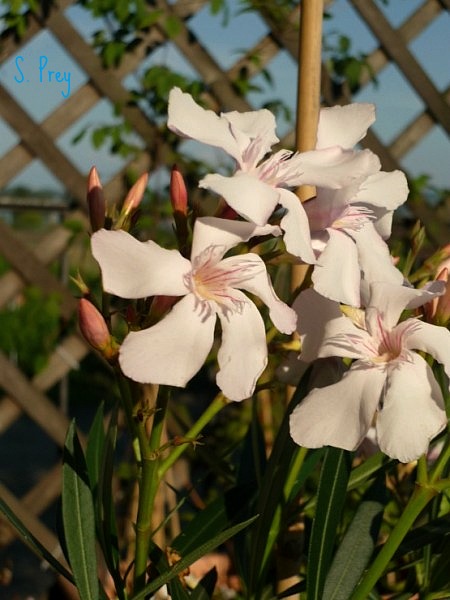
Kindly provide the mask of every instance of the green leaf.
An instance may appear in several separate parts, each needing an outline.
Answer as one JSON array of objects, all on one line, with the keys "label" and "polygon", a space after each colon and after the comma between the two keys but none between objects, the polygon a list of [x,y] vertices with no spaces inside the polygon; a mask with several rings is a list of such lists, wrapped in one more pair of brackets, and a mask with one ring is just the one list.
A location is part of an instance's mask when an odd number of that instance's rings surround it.
[{"label": "green leaf", "polygon": [[97,410],[88,435],[86,450],[86,462],[90,485],[94,497],[94,499],[98,491],[98,484],[101,460],[105,441],[104,422],[104,403],[102,402]]},{"label": "green leaf", "polygon": [[207,507],[196,515],[185,528],[183,532],[174,539],[170,546],[181,555],[185,555],[193,551],[198,547],[206,543],[216,534],[221,531],[229,524],[236,521],[242,517],[247,504],[246,499],[248,499],[254,488],[253,486],[239,486],[228,491],[222,496],[218,497],[215,501],[210,503]]},{"label": "green leaf", "polygon": [[155,591],[167,583],[197,560],[211,551],[226,541],[234,536],[252,523],[259,517],[257,515],[245,521],[227,529],[220,533],[185,556],[179,561],[168,571],[159,576],[142,590],[130,598],[130,600],[142,600],[148,595]]},{"label": "green leaf", "polygon": [[177,36],[180,32],[182,28],[182,24],[180,20],[177,16],[173,15],[169,15],[165,20],[164,25],[166,33],[169,38],[173,38]]},{"label": "green leaf", "polygon": [[22,539],[35,554],[41,559],[46,561],[53,569],[74,584],[74,580],[72,576],[67,570],[38,540],[15,514],[0,496],[0,510],[20,535]]},{"label": "green leaf", "polygon": [[293,397],[279,430],[258,492],[259,496],[255,511],[260,517],[252,531],[251,546],[249,552],[251,558],[250,571],[247,583],[249,594],[256,594],[258,582],[262,581],[262,574],[268,565],[268,560],[277,537],[281,520],[281,506],[284,502],[284,487],[291,465],[291,460],[297,449],[289,433],[289,420],[290,414],[295,407],[306,394],[308,390],[310,368],[301,381]]},{"label": "green leaf", "polygon": [[387,499],[384,484],[384,478],[379,477],[364,495],[340,545],[335,555],[324,586],[323,600],[347,600],[350,596],[369,562],[374,550],[382,520],[382,516]]},{"label": "green leaf", "polygon": [[209,600],[212,598],[217,581],[217,571],[214,566],[211,570],[206,573],[194,589],[191,595],[191,600]]},{"label": "green leaf", "polygon": [[69,428],[64,448],[63,459],[62,514],[67,551],[77,589],[81,600],[99,600],[99,586],[97,576],[97,563],[95,543],[95,524],[93,500],[88,478],[86,464],[81,446],[76,433],[74,421]]},{"label": "green leaf", "polygon": [[[352,471],[348,482],[347,491],[353,490],[370,481],[379,470],[383,469],[383,471],[394,462],[381,452],[378,452],[371,456],[360,465],[354,469]],[[315,494],[307,503],[305,508],[309,511],[317,505],[317,497]]]},{"label": "green leaf", "polygon": [[97,149],[101,147],[104,143],[107,136],[107,132],[106,128],[102,127],[102,128],[97,129],[92,132],[91,138],[93,146]]},{"label": "green leaf", "polygon": [[351,453],[337,448],[328,447],[326,451],[317,493],[317,503],[316,514],[313,522],[309,547],[307,575],[307,594],[308,600],[322,600],[325,580],[331,561],[338,526],[346,494],[351,467]]},{"label": "green leaf", "polygon": [[119,556],[117,526],[114,509],[112,485],[114,465],[114,455],[116,446],[117,432],[117,428],[118,406],[116,406],[110,417],[108,427],[102,449],[102,453],[100,459],[98,477],[98,490],[97,509],[96,513],[98,525],[99,541],[103,551],[106,564],[114,580],[118,591],[123,589],[123,583],[119,569]]}]

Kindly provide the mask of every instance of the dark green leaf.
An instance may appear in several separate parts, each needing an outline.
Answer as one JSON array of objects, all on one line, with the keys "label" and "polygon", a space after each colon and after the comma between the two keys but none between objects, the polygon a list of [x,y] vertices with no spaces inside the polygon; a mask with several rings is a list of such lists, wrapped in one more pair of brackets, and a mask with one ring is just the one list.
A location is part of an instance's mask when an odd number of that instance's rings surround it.
[{"label": "dark green leaf", "polygon": [[379,477],[367,491],[361,501],[356,512],[336,553],[325,583],[323,595],[323,600],[347,600],[350,596],[371,558],[378,536],[385,504],[387,500],[384,484],[384,478]]},{"label": "dark green leaf", "polygon": [[102,548],[107,566],[116,584],[118,590],[122,588],[123,586],[119,569],[119,553],[118,544],[117,527],[114,509],[112,485],[114,465],[114,457],[117,435],[117,424],[118,406],[116,406],[110,417],[108,427],[104,441],[99,468],[98,479],[98,491],[97,514],[99,541]]},{"label": "dark green leaf", "polygon": [[335,540],[337,527],[339,523],[344,502],[351,468],[351,454],[346,451],[328,446],[326,451],[318,488],[316,513],[313,523],[309,547],[307,577],[307,594],[308,600],[322,600],[325,580],[331,561]]},{"label": "dark green leaf", "polygon": [[260,517],[252,531],[251,544],[249,554],[251,558],[250,571],[247,584],[250,593],[256,594],[258,582],[263,581],[261,575],[268,566],[268,557],[278,534],[281,512],[281,506],[284,502],[284,487],[290,468],[292,458],[298,448],[289,434],[289,420],[290,414],[295,407],[306,394],[308,390],[308,386],[310,370],[308,370],[302,379],[294,395],[278,432],[258,493],[258,500],[255,511]]},{"label": "dark green leaf", "polygon": [[0,510],[17,531],[20,535],[22,539],[39,558],[46,561],[57,572],[73,583],[74,581],[73,577],[61,563],[50,553],[28,529],[9,507],[1,497],[0,499]]},{"label": "dark green leaf", "polygon": [[229,524],[235,522],[242,517],[245,509],[246,502],[255,487],[249,485],[234,488],[228,491],[211,503],[203,510],[196,515],[185,528],[183,532],[173,540],[171,547],[175,549],[180,555],[185,555],[193,551],[199,546],[204,544],[216,534],[221,531]]},{"label": "dark green leaf", "polygon": [[86,449],[86,462],[90,485],[94,497],[95,499],[98,489],[98,483],[101,461],[105,440],[104,423],[104,405],[102,402],[97,411],[91,426],[88,437]]},{"label": "dark green leaf", "polygon": [[212,598],[217,581],[217,571],[214,566],[210,571],[207,572],[194,589],[191,595],[192,600],[209,600]]},{"label": "dark green leaf", "polygon": [[168,572],[164,573],[155,579],[152,583],[148,585],[141,591],[129,599],[132,600],[142,600],[148,595],[157,590],[183,571],[198,559],[207,554],[235,535],[255,521],[257,516],[254,517],[225,530],[191,552],[185,556],[171,568]]},{"label": "dark green leaf", "polygon": [[69,559],[78,592],[82,600],[99,600],[99,586],[97,576],[97,563],[95,543],[95,524],[93,500],[88,478],[87,469],[82,449],[77,436],[74,422],[72,422],[67,435],[64,449],[63,462],[62,511],[66,546]]}]

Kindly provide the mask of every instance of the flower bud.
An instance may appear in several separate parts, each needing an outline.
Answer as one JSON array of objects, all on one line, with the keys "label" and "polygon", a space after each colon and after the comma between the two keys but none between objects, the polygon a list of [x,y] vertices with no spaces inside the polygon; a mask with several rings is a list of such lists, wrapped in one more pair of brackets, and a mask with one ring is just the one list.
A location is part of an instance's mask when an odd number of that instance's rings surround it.
[{"label": "flower bud", "polygon": [[434,320],[435,324],[446,327],[450,322],[450,285],[449,272],[448,268],[444,268],[437,277],[437,280],[446,282],[446,286],[444,294],[436,299],[437,300],[435,310],[434,316]]},{"label": "flower bud", "polygon": [[171,172],[170,187],[170,197],[174,215],[180,215],[187,216],[188,199],[186,186],[182,175],[176,165],[174,165]]},{"label": "flower bud", "polygon": [[148,173],[143,173],[137,180],[130,189],[123,203],[121,211],[121,216],[125,217],[129,215],[136,210],[139,206],[142,200],[147,186],[148,180]]},{"label": "flower bud", "polygon": [[103,227],[105,223],[106,203],[101,182],[95,166],[93,166],[89,172],[87,186],[87,194],[88,212],[91,226],[93,233]]},{"label": "flower bud", "polygon": [[92,347],[100,352],[107,360],[111,361],[117,356],[119,348],[117,343],[110,333],[106,323],[102,315],[92,303],[83,297],[79,302],[78,311],[78,318],[80,330],[86,340]]}]

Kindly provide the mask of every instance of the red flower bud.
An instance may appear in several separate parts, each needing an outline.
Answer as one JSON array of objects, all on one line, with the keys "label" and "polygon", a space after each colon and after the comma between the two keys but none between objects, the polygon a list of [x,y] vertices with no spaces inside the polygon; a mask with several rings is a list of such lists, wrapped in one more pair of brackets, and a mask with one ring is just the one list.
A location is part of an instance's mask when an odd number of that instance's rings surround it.
[{"label": "red flower bud", "polygon": [[121,215],[127,216],[138,208],[143,198],[148,181],[148,174],[144,172],[137,180],[130,189],[123,203],[121,211]]},{"label": "red flower bud", "polygon": [[112,360],[117,356],[118,350],[118,346],[116,342],[109,332],[107,325],[102,315],[92,303],[83,297],[79,302],[78,311],[78,318],[80,330],[87,342],[94,348],[100,352],[108,360]]},{"label": "red flower bud", "polygon": [[188,198],[186,186],[182,175],[176,165],[174,165],[171,172],[170,187],[170,194],[171,202],[174,214],[177,214],[185,216],[187,215]]},{"label": "red flower bud", "polygon": [[93,166],[89,172],[87,186],[87,194],[88,212],[91,226],[93,233],[103,227],[105,222],[106,203],[101,182],[95,166]]}]

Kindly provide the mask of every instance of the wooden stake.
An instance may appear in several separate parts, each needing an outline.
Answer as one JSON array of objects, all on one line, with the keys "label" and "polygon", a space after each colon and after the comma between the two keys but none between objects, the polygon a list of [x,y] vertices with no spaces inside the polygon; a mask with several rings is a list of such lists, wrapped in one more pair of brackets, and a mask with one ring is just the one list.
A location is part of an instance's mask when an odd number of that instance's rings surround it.
[{"label": "wooden stake", "polygon": [[[300,153],[315,149],[320,107],[322,27],[324,4],[323,0],[302,0],[300,16],[299,50],[298,61],[298,85],[296,131],[296,148]],[[296,265],[292,269],[291,288],[293,292],[301,285],[308,267],[304,265]],[[305,202],[315,196],[315,187],[305,185],[296,190],[301,202]]]}]

